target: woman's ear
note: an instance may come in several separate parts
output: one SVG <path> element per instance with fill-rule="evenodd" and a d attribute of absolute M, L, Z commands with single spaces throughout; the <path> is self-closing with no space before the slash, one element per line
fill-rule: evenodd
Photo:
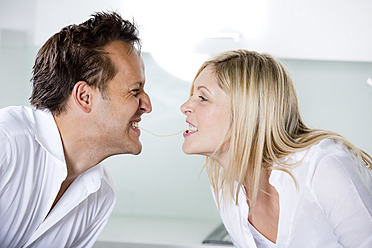
<path fill-rule="evenodd" d="M 80 81 L 75 84 L 75 85 L 73 89 L 72 94 L 74 101 L 77 107 L 86 113 L 90 112 L 92 108 L 92 88 L 84 81 Z"/>

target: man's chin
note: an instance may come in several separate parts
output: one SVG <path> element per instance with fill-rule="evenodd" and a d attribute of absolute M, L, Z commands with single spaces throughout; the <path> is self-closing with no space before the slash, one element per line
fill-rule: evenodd
<path fill-rule="evenodd" d="M 135 155 L 139 155 L 142 151 L 142 145 L 139 141 L 137 145 L 136 143 L 132 148 L 130 154 Z"/>
<path fill-rule="evenodd" d="M 136 152 L 130 153 L 133 155 L 139 155 L 142 151 L 142 149 Z"/>

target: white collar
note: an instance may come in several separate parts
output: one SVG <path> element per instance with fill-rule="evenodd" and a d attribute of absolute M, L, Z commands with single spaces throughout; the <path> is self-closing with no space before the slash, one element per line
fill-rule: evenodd
<path fill-rule="evenodd" d="M 36 139 L 42 147 L 60 161 L 65 164 L 65 159 L 63 147 L 61 137 L 56 123 L 54 119 L 52 114 L 47 110 L 33 110 L 33 114 L 35 119 L 35 137 Z"/>

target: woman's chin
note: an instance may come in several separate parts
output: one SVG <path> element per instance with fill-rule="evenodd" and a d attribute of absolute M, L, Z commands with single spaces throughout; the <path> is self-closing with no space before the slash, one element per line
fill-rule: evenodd
<path fill-rule="evenodd" d="M 183 144 L 182 149 L 184 153 L 190 155 L 197 154 L 199 153 L 187 145 Z"/>
<path fill-rule="evenodd" d="M 208 156 L 208 155 L 204 153 L 194 149 L 186 148 L 182 148 L 183 152 L 188 155 L 195 155 Z"/>
<path fill-rule="evenodd" d="M 193 152 L 188 150 L 189 149 L 182 148 L 183 152 L 186 154 L 190 155 L 195 154 Z"/>

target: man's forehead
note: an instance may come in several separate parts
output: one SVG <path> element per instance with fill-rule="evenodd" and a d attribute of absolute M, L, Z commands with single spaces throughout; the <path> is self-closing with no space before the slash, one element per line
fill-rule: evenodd
<path fill-rule="evenodd" d="M 128 55 L 134 51 L 136 51 L 136 49 L 130 44 L 125 42 L 119 41 L 113 41 L 105 45 L 103 49 L 109 54 L 114 56 L 117 55 Z"/>
<path fill-rule="evenodd" d="M 144 64 L 143 60 L 139 51 L 134 47 L 130 44 L 125 42 L 119 41 L 114 41 L 107 44 L 104 48 L 104 49 L 108 54 L 110 58 L 114 63 L 125 64 L 129 65 L 135 63 L 133 62 L 137 62 L 142 68 Z"/>

